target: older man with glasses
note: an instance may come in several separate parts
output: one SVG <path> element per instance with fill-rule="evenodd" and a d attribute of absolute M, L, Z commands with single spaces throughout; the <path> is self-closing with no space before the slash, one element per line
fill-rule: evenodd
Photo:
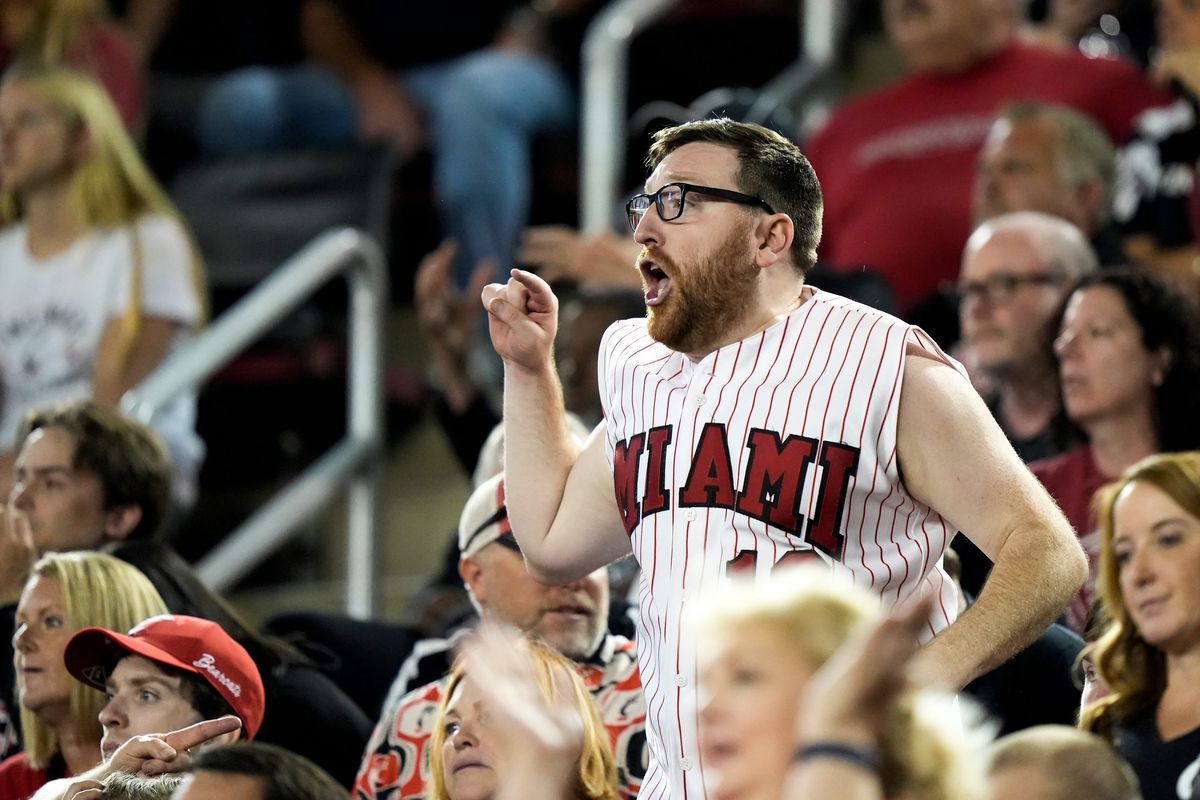
<path fill-rule="evenodd" d="M 1072 445 L 1072 428 L 1063 416 L 1058 387 L 1057 367 L 1051 348 L 1051 328 L 1068 291 L 1079 277 L 1097 268 L 1097 259 L 1083 232 L 1065 220 L 1038 212 L 1019 212 L 997 216 L 976 228 L 965 247 L 958 286 L 959 309 L 965 359 L 985 387 L 985 402 L 1020 457 L 1027 462 L 1063 452 Z"/>
<path fill-rule="evenodd" d="M 930 593 L 937 596 L 919 662 L 940 681 L 955 689 L 1024 648 L 1061 611 L 1087 574 L 1083 554 L 1065 519 L 1018 459 L 962 370 L 924 332 L 893 317 L 805 284 L 821 234 L 822 197 L 816 174 L 795 144 L 761 127 L 716 118 L 665 129 L 654 137 L 645 192 L 628 205 L 648 312 L 646 318 L 618 322 L 604 335 L 598 368 L 605 418 L 581 449 L 567 435 L 552 351 L 557 322 L 557 300 L 544 280 L 520 270 L 484 291 L 492 341 L 505 363 L 506 482 L 513 528 L 532 576 L 549 584 L 571 580 L 632 551 L 641 567 L 638 643 L 646 698 L 650 766 L 642 785 L 643 797 L 704 798 L 706 786 L 697 751 L 699 644 L 681 619 L 689 602 L 738 571 L 765 581 L 779 564 L 814 559 L 850 572 L 891 606 Z M 997 563 L 976 605 L 957 622 L 957 596 L 940 563 L 946 542 L 962 529 Z M 862 751 L 851 742 L 835 742 L 820 757 Z"/>

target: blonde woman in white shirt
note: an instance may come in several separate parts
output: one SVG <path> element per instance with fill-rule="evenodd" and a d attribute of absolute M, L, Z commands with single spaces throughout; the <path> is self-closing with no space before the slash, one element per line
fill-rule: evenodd
<path fill-rule="evenodd" d="M 19 64 L 8 70 L 0 87 L 0 205 L 5 225 L 0 240 L 0 490 L 8 495 L 15 435 L 24 414 L 40 405 L 89 398 L 111 405 L 151 372 L 205 320 L 205 306 L 202 267 L 184 223 L 139 156 L 107 94 L 92 79 L 66 68 Z M 194 430 L 194 398 L 185 398 L 159 415 L 152 425 L 164 439 L 183 484 L 183 499 L 204 452 Z"/>

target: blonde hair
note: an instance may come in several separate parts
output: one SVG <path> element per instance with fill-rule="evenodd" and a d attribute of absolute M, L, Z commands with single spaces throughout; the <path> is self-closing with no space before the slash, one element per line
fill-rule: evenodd
<path fill-rule="evenodd" d="M 1120 584 L 1120 565 L 1113 547 L 1115 507 L 1122 491 L 1134 482 L 1149 484 L 1163 492 L 1193 517 L 1200 519 L 1200 451 L 1149 456 L 1127 468 L 1118 480 L 1102 488 L 1095 497 L 1101 542 L 1098 587 L 1111 621 L 1095 644 L 1095 663 L 1110 689 L 1110 694 L 1084 709 L 1081 715 L 1080 727 L 1111 738 L 1114 726 L 1126 721 L 1139 712 L 1157 704 L 1166 686 L 1166 665 L 1163 653 L 1142 638 L 1126 604 Z"/>
<path fill-rule="evenodd" d="M 90 145 L 84 158 L 72 175 L 69 196 L 73 213 L 87 227 L 108 230 L 130 226 L 135 260 L 133 273 L 131 310 L 140 307 L 142 247 L 135 224 L 148 215 L 164 215 L 174 220 L 187 233 L 187 225 L 144 163 L 105 90 L 91 78 L 70 68 L 34 62 L 23 62 L 7 69 L 3 81 L 4 85 L 19 83 L 33 89 L 51 106 L 68 128 L 80 135 L 86 132 Z M 201 309 L 201 319 L 206 315 L 206 292 L 201 261 L 194 243 L 188 233 L 192 280 Z M 25 214 L 17 192 L 4 188 L 0 192 L 0 212 L 7 223 L 19 222 Z M 130 320 L 136 331 L 137 317 Z"/>
<path fill-rule="evenodd" d="M 167 612 L 166 604 L 150 581 L 136 568 L 110 555 L 89 551 L 46 554 L 34 564 L 30 577 L 53 578 L 61 588 L 63 611 L 67 628 L 75 631 L 92 626 L 124 632 L 146 619 Z M 77 735 L 84 739 L 100 737 L 99 713 L 106 703 L 104 693 L 75 680 L 71 689 L 69 704 L 71 721 Z M 20 709 L 24 746 L 31 766 L 42 770 L 59 748 L 59 739 L 56 732 L 22 704 Z"/>
<path fill-rule="evenodd" d="M 536 681 L 542 697 L 550 704 L 564 686 L 580 716 L 583 727 L 583 742 L 578 764 L 578 777 L 573 795 L 580 800 L 618 800 L 616 765 L 609 737 L 593 698 L 577 672 L 574 663 L 539 640 L 527 637 L 521 643 L 533 657 Z M 442 752 L 446 739 L 444 720 L 450 700 L 466 674 L 461 659 L 452 670 L 441 701 L 429 745 L 429 756 L 431 776 L 430 800 L 450 800 L 445 784 Z"/>
<path fill-rule="evenodd" d="M 1096 735 L 1063 725 L 1040 725 L 1003 737 L 994 744 L 989 753 L 987 772 L 990 778 L 1008 768 L 1035 768 L 1043 777 L 1054 799 L 1067 800 L 1082 797 L 1092 800 L 1142 800 L 1137 780 L 1132 770 L 1114 751 L 1108 743 Z"/>
<path fill-rule="evenodd" d="M 819 669 L 859 628 L 880 616 L 880 599 L 855 585 L 844 575 L 819 566 L 806 565 L 777 571 L 766 585 L 736 579 L 707 595 L 690 610 L 690 619 L 699 637 L 720 637 L 750 627 L 768 627 L 796 648 L 811 669 Z M 974 751 L 979 747 L 981 737 L 965 734 L 952 700 L 926 691 L 907 692 L 892 711 L 881 741 L 883 796 L 905 795 L 915 800 L 953 800 L 983 796 L 983 777 Z"/>

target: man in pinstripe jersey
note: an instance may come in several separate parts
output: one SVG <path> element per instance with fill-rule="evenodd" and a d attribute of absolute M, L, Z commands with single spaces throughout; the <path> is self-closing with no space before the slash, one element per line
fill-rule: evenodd
<path fill-rule="evenodd" d="M 1087 565 L 1066 520 L 1018 459 L 961 370 L 924 332 L 888 315 L 805 285 L 820 236 L 821 194 L 815 174 L 796 146 L 764 128 L 724 120 L 705 120 L 658 132 L 648 158 L 647 190 L 628 204 L 648 310 L 647 318 L 615 323 L 601 345 L 599 377 L 605 419 L 581 449 L 567 435 L 552 353 L 558 303 L 546 283 L 518 269 L 506 285 L 491 284 L 483 294 L 494 346 L 504 360 L 507 497 L 530 574 L 548 583 L 568 580 L 632 551 L 641 563 L 639 648 L 652 762 L 642 785 L 642 797 L 704 797 L 704 766 L 696 756 L 696 641 L 680 624 L 684 605 L 735 570 L 766 580 L 777 563 L 819 558 L 896 605 L 929 592 L 936 597 L 919 666 L 955 690 L 1020 650 L 1059 614 L 1085 577 Z M 952 588 L 941 568 L 941 555 L 955 530 L 963 530 L 996 564 L 978 602 L 957 621 Z"/>

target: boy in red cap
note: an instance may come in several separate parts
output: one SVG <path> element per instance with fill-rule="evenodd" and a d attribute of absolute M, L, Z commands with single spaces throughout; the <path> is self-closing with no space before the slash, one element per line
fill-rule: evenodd
<path fill-rule="evenodd" d="M 87 773 L 57 783 L 51 791 L 42 790 L 37 797 L 56 797 L 79 782 L 100 781 L 115 771 L 136 771 L 144 761 L 155 759 L 175 765 L 176 751 L 198 746 L 228 744 L 241 739 L 253 739 L 263 719 L 265 705 L 263 684 L 256 666 L 246 650 L 213 621 L 181 615 L 162 615 L 144 621 L 126 635 L 99 628 L 86 628 L 73 635 L 63 655 L 67 669 L 77 680 L 107 693 L 108 702 L 98 717 L 104 729 L 101 747 L 105 761 Z M 136 737 L 152 737 L 166 743 L 142 747 L 137 754 L 114 755 L 123 744 Z M 241 724 L 217 718 L 234 715 Z M 178 769 L 187 768 L 185 759 L 178 762 Z"/>

